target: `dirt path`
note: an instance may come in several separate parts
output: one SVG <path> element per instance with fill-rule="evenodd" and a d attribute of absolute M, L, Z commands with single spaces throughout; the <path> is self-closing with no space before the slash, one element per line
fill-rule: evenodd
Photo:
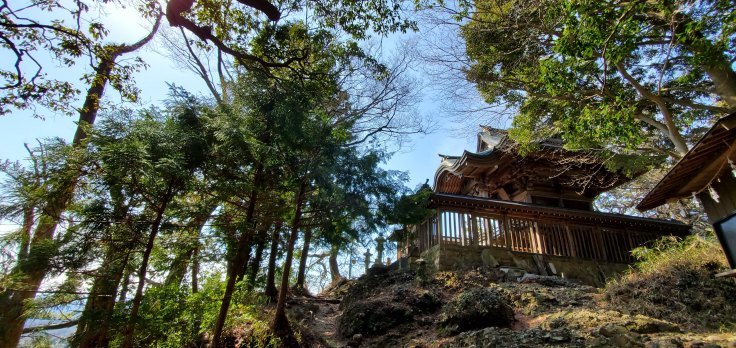
<path fill-rule="evenodd" d="M 321 302 L 318 302 L 319 310 L 315 314 L 313 324 L 311 326 L 314 333 L 324 338 L 330 347 L 344 347 L 344 344 L 337 335 L 337 320 L 341 313 L 339 309 L 339 303 Z"/>
<path fill-rule="evenodd" d="M 311 336 L 323 341 L 317 347 L 345 347 L 346 343 L 337 335 L 337 321 L 342 313 L 339 308 L 341 300 L 329 297 L 318 296 L 316 297 L 303 297 L 291 299 L 288 303 L 293 306 L 292 311 L 298 308 L 297 312 L 301 313 L 301 325 L 308 330 Z M 314 345 L 318 343 L 313 342 L 309 344 Z"/>

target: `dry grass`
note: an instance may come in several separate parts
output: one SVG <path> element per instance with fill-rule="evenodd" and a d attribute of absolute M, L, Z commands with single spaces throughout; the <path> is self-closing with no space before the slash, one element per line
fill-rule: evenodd
<path fill-rule="evenodd" d="M 635 250 L 635 256 L 640 260 L 629 273 L 608 283 L 604 291 L 606 307 L 631 314 L 641 314 L 678 323 L 685 329 L 699 332 L 716 330 L 727 331 L 736 329 L 736 283 L 734 279 L 714 278 L 715 274 L 728 268 L 725 257 L 715 237 L 694 235 L 681 241 L 669 238 L 658 241 L 654 246 Z"/>

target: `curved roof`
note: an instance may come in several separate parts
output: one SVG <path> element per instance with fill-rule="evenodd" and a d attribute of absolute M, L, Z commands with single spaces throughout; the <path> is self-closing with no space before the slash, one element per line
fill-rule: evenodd
<path fill-rule="evenodd" d="M 480 125 L 481 130 L 477 136 L 477 152 L 472 152 L 465 150 L 461 156 L 448 156 L 440 154 L 441 162 L 435 174 L 433 188 L 435 192 L 444 193 L 460 194 L 462 190 L 463 178 L 474 176 L 486 175 L 491 171 L 498 169 L 498 163 L 508 152 L 501 150 L 508 145 L 507 131 Z"/>
<path fill-rule="evenodd" d="M 434 191 L 444 193 L 459 193 L 462 188 L 462 178 L 468 176 L 475 174 L 477 170 L 488 166 L 488 163 L 493 163 L 500 159 L 505 153 L 491 149 L 478 153 L 470 152 L 466 150 L 463 154 L 452 159 L 443 160 L 435 173 L 434 184 Z"/>
<path fill-rule="evenodd" d="M 579 161 L 576 167 L 566 174 L 567 169 L 560 168 L 556 160 L 568 160 L 581 154 L 564 150 L 560 139 L 549 139 L 539 142 L 540 149 L 524 157 L 520 156 L 517 151 L 519 145 L 509 138 L 506 131 L 485 126 L 481 126 L 482 131 L 478 133 L 477 152 L 464 151 L 461 156 L 449 156 L 440 154 L 441 162 L 435 174 L 433 190 L 438 193 L 455 194 L 463 194 L 464 185 L 476 182 L 498 186 L 503 185 L 526 168 L 527 172 L 548 168 L 559 172 L 545 178 L 561 182 L 570 179 L 573 171 L 579 171 L 574 175 L 593 176 L 600 179 L 600 183 L 593 183 L 589 180 L 591 186 L 584 189 L 594 188 L 588 193 L 597 194 L 607 188 L 611 188 L 629 180 L 624 176 L 601 168 L 602 162 L 599 158 L 591 161 L 592 156 Z M 544 173 L 536 173 L 532 175 L 544 176 Z M 495 172 L 499 176 L 491 176 Z M 576 166 L 567 164 L 571 167 Z"/>

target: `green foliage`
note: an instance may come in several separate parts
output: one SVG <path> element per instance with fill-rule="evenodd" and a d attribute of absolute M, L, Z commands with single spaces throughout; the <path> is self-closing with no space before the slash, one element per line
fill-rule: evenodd
<path fill-rule="evenodd" d="M 488 103 L 517 110 L 509 135 L 520 144 L 522 153 L 532 151 L 540 140 L 560 136 L 568 149 L 601 149 L 621 168 L 628 158 L 615 158 L 617 154 L 685 152 L 686 141 L 693 142 L 701 133 L 700 128 L 733 108 L 733 93 L 707 87 L 722 76 L 713 71 L 720 68 L 724 75 L 735 76 L 730 64 L 736 56 L 732 43 L 736 35 L 733 23 L 734 3 L 723 1 L 687 3 L 681 2 L 628 2 L 549 0 L 527 1 L 505 0 L 484 0 L 472 2 L 461 2 L 459 8 L 468 16 L 462 23 L 462 33 L 471 62 L 467 75 Z M 626 163 L 630 171 L 640 163 Z"/>
<path fill-rule="evenodd" d="M 46 74 L 48 66 L 57 65 L 62 69 L 71 69 L 81 61 L 89 61 L 93 67 L 100 61 L 109 58 L 110 50 L 119 46 L 107 43 L 109 31 L 101 19 L 95 15 L 96 10 L 105 11 L 104 7 L 109 1 L 90 0 L 76 2 L 70 6 L 52 1 L 17 1 L 12 4 L 4 4 L 0 9 L 0 37 L 3 41 L 2 52 L 6 57 L 0 65 L 0 77 L 2 88 L 0 94 L 0 115 L 5 115 L 16 109 L 28 109 L 37 117 L 43 118 L 45 114 L 36 108 L 42 106 L 54 112 L 71 114 L 79 112 L 73 105 L 80 92 L 71 81 L 56 78 L 56 74 Z M 132 74 L 147 66 L 139 57 L 125 62 L 117 62 L 109 75 L 110 84 L 125 98 L 130 101 L 137 101 L 139 90 L 132 81 Z M 158 12 L 152 1 L 143 1 L 135 6 L 142 18 L 155 18 Z M 89 85 L 94 77 L 94 73 L 86 74 L 80 72 L 79 76 Z"/>
<path fill-rule="evenodd" d="M 294 229 L 315 228 L 322 243 L 344 244 L 368 234 L 387 223 L 379 207 L 394 199 L 401 190 L 403 175 L 378 168 L 387 155 L 368 140 L 393 124 L 371 124 L 385 115 L 392 120 L 394 102 L 381 99 L 385 94 L 405 93 L 405 86 L 394 87 L 395 73 L 362 50 L 356 42 L 344 42 L 336 31 L 309 29 L 299 21 L 264 25 L 257 13 L 244 6 L 198 1 L 191 20 L 216 23 L 213 30 L 239 49 L 273 60 L 297 59 L 288 67 L 267 69 L 239 59 L 237 80 L 230 82 L 228 100 L 214 107 L 174 86 L 164 107 L 149 107 L 136 111 L 122 109 L 102 114 L 95 127 L 81 125 L 90 137 L 77 149 L 61 144 L 59 148 L 83 151 L 59 154 L 60 163 L 50 162 L 43 169 L 59 170 L 59 176 L 8 164 L 4 170 L 18 174 L 7 209 L 2 206 L 2 216 L 23 219 L 26 205 L 39 212 L 55 190 L 75 190 L 72 205 L 58 216 L 71 222 L 53 239 L 32 245 L 41 262 L 53 262 L 58 275 L 66 271 L 65 296 L 47 296 L 43 305 L 60 307 L 79 298 L 75 293 L 91 284 L 91 293 L 84 306 L 75 342 L 87 339 L 112 340 L 113 345 L 123 343 L 127 321 L 134 324 L 137 346 L 193 346 L 216 324 L 225 288 L 220 276 L 196 268 L 214 267 L 226 261 L 230 270 L 236 269 L 234 257 L 242 240 L 254 241 L 254 234 L 276 223 L 295 221 Z M 229 336 L 244 340 L 246 346 L 269 346 L 277 343 L 268 329 L 269 316 L 264 300 L 254 294 L 247 278 L 236 286 L 225 327 Z M 391 2 L 378 1 L 367 4 L 325 2 L 346 10 L 348 18 L 331 17 L 332 25 L 354 32 L 357 39 L 369 28 L 382 33 L 410 28 Z M 132 100 L 136 90 L 123 88 L 132 71 L 121 68 L 109 82 Z M 136 270 L 143 269 L 152 280 L 143 282 L 142 297 L 134 290 Z M 183 281 L 191 269 L 200 279 L 199 289 L 190 289 Z M 16 248 L 30 238 L 30 231 L 20 231 L 10 243 Z M 304 200 L 301 223 L 293 206 L 298 191 Z M 95 39 L 107 35 L 103 25 L 93 25 L 89 30 Z M 118 296 L 128 297 L 135 291 L 136 299 L 116 303 Z M 360 93 L 361 86 L 370 86 L 377 95 Z M 79 48 L 68 45 L 64 48 L 75 55 Z M 332 8 L 309 8 L 317 14 Z M 283 246 L 277 244 L 276 254 L 283 254 Z M 141 303 L 136 319 L 131 313 Z M 14 279 L 2 277 L 3 286 Z M 355 85 L 342 84 L 349 78 Z M 241 18 L 246 25 L 238 30 Z"/>
<path fill-rule="evenodd" d="M 692 235 L 687 237 L 683 240 L 675 237 L 664 237 L 656 241 L 651 245 L 647 245 L 636 248 L 632 250 L 632 254 L 637 260 L 636 266 L 637 270 L 644 274 L 650 274 L 664 271 L 671 267 L 688 264 L 695 265 L 701 264 L 710 266 L 715 271 L 726 266 L 725 257 L 720 249 L 720 245 L 711 230 L 705 236 L 697 235 Z"/>
<path fill-rule="evenodd" d="M 54 347 L 52 338 L 47 335 L 36 335 L 30 338 L 30 342 L 19 347 L 23 348 L 49 348 Z"/>
<path fill-rule="evenodd" d="M 433 192 L 431 188 L 425 183 L 417 189 L 414 193 L 403 195 L 392 205 L 385 208 L 389 210 L 387 213 L 387 222 L 395 224 L 412 225 L 421 223 L 434 214 L 434 210 L 427 208 L 430 196 Z"/>
<path fill-rule="evenodd" d="M 169 286 L 153 286 L 148 289 L 141 305 L 141 315 L 138 324 L 141 329 L 136 344 L 140 346 L 175 347 L 189 346 L 200 344 L 204 335 L 211 330 L 219 311 L 219 300 L 221 299 L 225 284 L 220 273 L 213 273 L 203 278 L 198 292 L 193 293 L 190 288 L 176 284 Z M 268 331 L 268 312 L 264 311 L 265 300 L 261 295 L 247 290 L 244 283 L 239 283 L 233 296 L 233 302 L 225 329 L 238 341 L 252 343 L 244 345 L 251 347 L 266 347 L 275 342 Z M 119 306 L 116 316 L 122 319 L 127 316 L 128 306 Z"/>

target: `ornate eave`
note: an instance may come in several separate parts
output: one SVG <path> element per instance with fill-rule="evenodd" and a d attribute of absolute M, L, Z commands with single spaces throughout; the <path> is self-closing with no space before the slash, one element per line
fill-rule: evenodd
<path fill-rule="evenodd" d="M 609 171 L 604 166 L 601 159 L 594 152 L 575 152 L 564 150 L 560 139 L 549 139 L 539 143 L 539 149 L 523 157 L 518 154 L 518 145 L 508 138 L 504 131 L 482 126 L 483 131 L 478 135 L 478 149 L 486 149 L 478 152 L 464 151 L 461 156 L 452 156 L 440 155 L 442 159 L 434 177 L 434 191 L 438 193 L 455 194 L 468 194 L 474 187 L 481 186 L 484 190 L 489 191 L 520 181 L 545 184 L 571 190 L 591 199 L 602 192 L 620 185 L 631 180 L 622 174 Z"/>

